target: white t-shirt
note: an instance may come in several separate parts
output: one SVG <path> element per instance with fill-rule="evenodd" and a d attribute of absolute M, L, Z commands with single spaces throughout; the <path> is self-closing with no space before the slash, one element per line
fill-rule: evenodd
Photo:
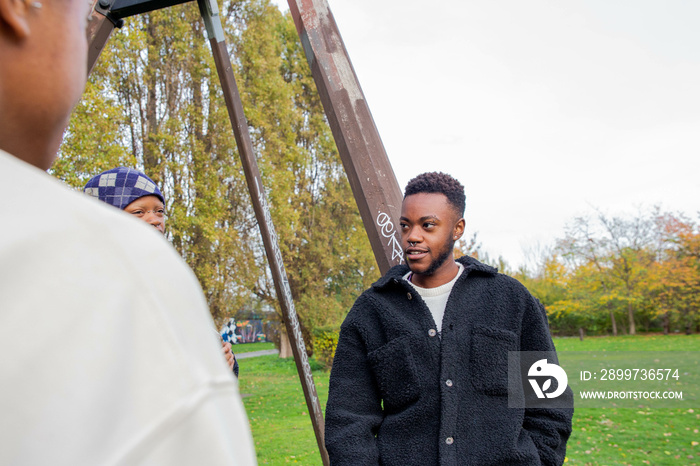
<path fill-rule="evenodd" d="M 416 285 L 409 280 L 411 272 L 407 273 L 403 278 L 407 280 L 416 290 L 422 298 L 428 307 L 433 317 L 433 319 L 437 327 L 437 331 L 441 333 L 442 322 L 448 299 L 456 281 L 462 273 L 464 269 L 463 264 L 457 263 L 459 270 L 456 276 L 450 282 L 434 288 L 423 288 Z"/>
<path fill-rule="evenodd" d="M 197 280 L 177 253 L 156 229 L 106 204 L 70 189 L 40 170 L 0 150 L 0 442 L 0 465 L 254 465 L 256 461 L 250 431 L 235 379 L 221 356 L 220 344 L 211 333 L 212 321 Z"/>

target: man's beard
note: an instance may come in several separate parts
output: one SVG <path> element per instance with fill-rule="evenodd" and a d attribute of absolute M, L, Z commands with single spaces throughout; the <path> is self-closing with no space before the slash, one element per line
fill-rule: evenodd
<path fill-rule="evenodd" d="M 430 276 L 434 274 L 436 270 L 442 266 L 450 256 L 454 249 L 455 241 L 450 241 L 448 247 L 433 261 L 431 263 L 427 270 L 420 275 Z"/>

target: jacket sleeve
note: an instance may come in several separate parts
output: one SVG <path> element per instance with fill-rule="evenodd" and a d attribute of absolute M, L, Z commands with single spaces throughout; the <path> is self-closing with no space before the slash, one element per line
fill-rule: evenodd
<path fill-rule="evenodd" d="M 558 466 L 564 464 L 566 452 L 566 444 L 572 431 L 573 408 L 526 408 L 523 423 L 523 428 L 528 431 L 539 452 L 541 463 L 548 466 Z M 521 351 L 547 351 L 554 352 L 555 348 L 551 338 L 545 310 L 541 303 L 533 297 L 530 297 L 530 303 L 523 317 L 521 339 Z M 561 397 L 573 400 L 573 392 L 569 386 Z M 558 363 L 557 359 L 554 363 Z"/>
<path fill-rule="evenodd" d="M 325 428 L 325 443 L 332 466 L 351 465 L 379 465 L 379 456 L 376 439 L 376 434 L 383 418 L 380 396 L 367 357 L 367 349 L 360 329 L 346 320 L 341 330 L 330 377 L 328 402 L 326 407 Z"/>

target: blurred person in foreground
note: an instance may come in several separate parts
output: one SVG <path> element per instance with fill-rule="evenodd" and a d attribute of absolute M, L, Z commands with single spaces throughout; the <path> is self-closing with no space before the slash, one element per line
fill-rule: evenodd
<path fill-rule="evenodd" d="M 554 352 L 544 308 L 519 282 L 470 257 L 454 258 L 454 244 L 465 232 L 465 196 L 463 186 L 451 176 L 441 173 L 425 173 L 408 182 L 401 208 L 400 231 L 406 264 L 396 266 L 358 298 L 342 325 L 331 373 L 325 423 L 325 441 L 332 465 L 395 465 L 399 466 L 464 465 L 561 465 L 565 459 L 566 444 L 571 432 L 572 409 L 530 409 L 509 407 L 509 352 Z"/>
<path fill-rule="evenodd" d="M 90 179 L 84 188 L 84 192 L 133 216 L 138 218 L 157 229 L 160 233 L 165 234 L 165 224 L 166 220 L 165 201 L 163 194 L 155 182 L 145 174 L 133 168 L 118 167 L 101 173 Z M 238 378 L 239 366 L 232 350 L 231 343 L 224 341 L 215 329 L 214 331 L 221 343 L 223 355 L 229 367 Z"/>
<path fill-rule="evenodd" d="M 250 432 L 235 378 L 228 369 L 211 334 L 212 322 L 201 290 L 193 274 L 172 247 L 154 229 L 70 188 L 45 173 L 55 158 L 73 106 L 78 102 L 86 81 L 87 44 L 86 26 L 91 4 L 84 0 L 0 0 L 0 233 L 0 464 L 25 465 L 87 465 L 110 464 L 137 465 L 251 465 L 256 463 Z"/>

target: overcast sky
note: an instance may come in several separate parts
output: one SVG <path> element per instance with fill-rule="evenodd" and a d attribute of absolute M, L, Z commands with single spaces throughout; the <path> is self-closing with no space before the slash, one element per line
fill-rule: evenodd
<path fill-rule="evenodd" d="M 700 2 L 692 0 L 543 1 L 539 0 L 449 1 L 328 0 L 401 188 L 415 175 L 425 171 L 445 171 L 457 177 L 466 187 L 468 232 L 477 231 L 484 250 L 494 257 L 501 255 L 515 268 L 525 261 L 524 252 L 563 236 L 565 224 L 575 216 L 590 213 L 594 207 L 612 215 L 633 213 L 640 207 L 656 205 L 696 217 L 700 206 L 700 27 Z M 287 9 L 285 0 L 277 2 Z"/>

